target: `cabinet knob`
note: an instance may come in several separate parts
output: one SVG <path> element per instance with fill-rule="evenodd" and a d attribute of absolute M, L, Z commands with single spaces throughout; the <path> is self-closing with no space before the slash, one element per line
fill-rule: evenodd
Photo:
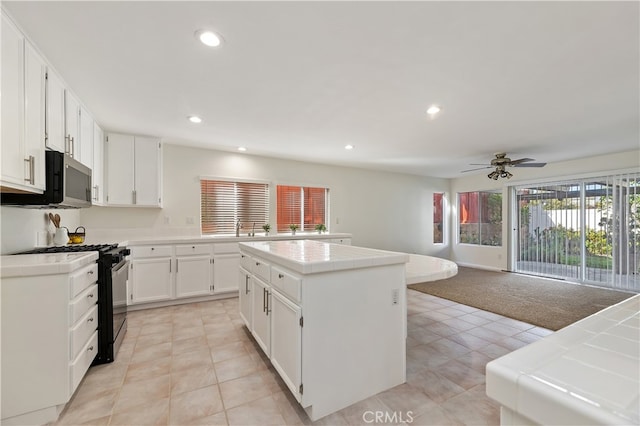
<path fill-rule="evenodd" d="M 90 346 L 87 350 L 87 352 L 89 352 L 93 351 L 94 347 L 92 346 Z"/>
<path fill-rule="evenodd" d="M 154 248 L 153 246 L 151 249 L 152 251 L 156 249 Z"/>
<path fill-rule="evenodd" d="M 87 272 L 89 275 L 93 275 L 95 273 L 93 272 L 95 271 L 91 270 Z"/>
<path fill-rule="evenodd" d="M 95 320 L 93 319 L 95 318 L 91 317 L 86 321 L 88 322 L 92 322 Z"/>
<path fill-rule="evenodd" d="M 88 298 L 92 298 L 95 296 L 93 295 L 95 294 L 91 293 L 87 295 Z"/>
<path fill-rule="evenodd" d="M 280 279 L 284 278 L 284 275 L 282 274 L 278 274 L 278 278 Z"/>
<path fill-rule="evenodd" d="M 195 246 L 192 246 L 192 249 L 195 249 Z"/>
<path fill-rule="evenodd" d="M 256 262 L 256 266 L 259 266 L 260 264 L 260 262 Z"/>

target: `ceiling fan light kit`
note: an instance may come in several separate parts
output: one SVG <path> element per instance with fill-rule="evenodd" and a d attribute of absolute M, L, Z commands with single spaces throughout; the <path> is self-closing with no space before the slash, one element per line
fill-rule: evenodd
<path fill-rule="evenodd" d="M 487 175 L 489 179 L 496 180 L 499 178 L 505 178 L 509 179 L 514 175 L 507 171 L 505 167 L 544 167 L 547 163 L 533 163 L 534 159 L 528 158 L 523 158 L 515 160 L 511 160 L 510 158 L 506 157 L 506 153 L 496 153 L 495 158 L 491 160 L 491 162 L 483 167 L 461 171 L 466 172 L 496 167 L 494 168 L 496 169 Z M 471 164 L 474 165 L 481 165 L 479 164 Z"/>

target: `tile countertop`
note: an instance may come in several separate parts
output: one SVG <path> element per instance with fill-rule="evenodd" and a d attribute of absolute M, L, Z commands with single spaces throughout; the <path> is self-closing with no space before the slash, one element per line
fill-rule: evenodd
<path fill-rule="evenodd" d="M 326 233 L 322 234 L 314 233 L 298 233 L 292 236 L 290 233 L 272 234 L 268 236 L 264 236 L 264 232 L 257 232 L 255 237 L 251 237 L 244 235 L 237 237 L 233 235 L 218 235 L 188 236 L 160 236 L 138 237 L 125 238 L 115 242 L 122 246 L 160 244 L 182 244 L 205 243 L 219 243 L 260 241 L 283 240 L 325 239 L 331 239 L 352 238 L 352 234 L 344 233 Z M 106 239 L 95 239 L 87 238 L 84 244 L 95 244 L 104 243 Z"/>
<path fill-rule="evenodd" d="M 506 355 L 487 364 L 486 390 L 488 396 L 497 401 L 504 407 L 538 424 L 640 424 L 640 295 L 636 295 L 573 324 L 539 341 Z"/>
<path fill-rule="evenodd" d="M 32 254 L 18 255 L 6 255 L 0 257 L 0 276 L 4 278 L 58 274 L 62 274 L 71 272 L 83 266 L 91 263 L 95 263 L 98 258 L 98 252 L 83 252 L 81 253 Z"/>
<path fill-rule="evenodd" d="M 402 264 L 408 262 L 409 254 L 344 245 L 308 240 L 290 240 L 286 241 L 240 242 L 240 250 L 258 256 L 302 274 L 308 274 L 394 264 Z"/>

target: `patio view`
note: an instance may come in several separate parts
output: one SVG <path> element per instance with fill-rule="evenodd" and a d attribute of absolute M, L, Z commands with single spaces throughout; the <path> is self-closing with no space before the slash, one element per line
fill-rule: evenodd
<path fill-rule="evenodd" d="M 516 188 L 516 200 L 519 210 L 516 255 L 516 271 L 538 275 L 570 279 L 575 281 L 624 290 L 640 292 L 640 173 L 519 187 Z"/>

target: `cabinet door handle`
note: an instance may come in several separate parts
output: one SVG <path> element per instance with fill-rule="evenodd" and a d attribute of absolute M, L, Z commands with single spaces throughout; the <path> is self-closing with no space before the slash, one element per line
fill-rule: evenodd
<path fill-rule="evenodd" d="M 91 270 L 87 272 L 88 275 L 92 275 L 95 273 L 93 272 L 95 271 Z"/>
<path fill-rule="evenodd" d="M 65 148 L 65 154 L 70 155 L 71 155 L 69 145 L 70 147 L 70 135 L 66 135 L 68 136 L 65 136 L 65 145 L 64 150 Z"/>
<path fill-rule="evenodd" d="M 91 293 L 87 295 L 87 298 L 92 298 L 95 296 L 93 295 L 95 294 Z"/>
<path fill-rule="evenodd" d="M 248 294 L 249 292 L 248 284 L 249 280 L 249 276 L 247 275 L 245 275 L 245 294 Z"/>
<path fill-rule="evenodd" d="M 70 155 L 73 159 L 75 156 L 75 139 L 74 137 L 70 137 Z"/>
<path fill-rule="evenodd" d="M 179 259 L 176 259 L 176 274 L 178 273 L 179 269 Z"/>
<path fill-rule="evenodd" d="M 266 290 L 267 289 L 263 288 L 263 312 L 266 312 Z"/>
<path fill-rule="evenodd" d="M 280 279 L 284 278 L 284 275 L 282 274 L 278 274 L 278 278 Z"/>
<path fill-rule="evenodd" d="M 133 190 L 132 193 L 132 200 L 133 204 L 137 204 L 137 194 L 135 190 Z"/>
<path fill-rule="evenodd" d="M 30 156 L 27 158 L 23 160 L 28 163 L 29 170 L 27 178 L 24 178 L 24 181 L 28 182 L 29 184 L 34 185 L 35 164 L 35 160 L 34 156 Z"/>
<path fill-rule="evenodd" d="M 90 346 L 87 350 L 87 352 L 89 352 L 93 351 L 94 347 L 92 346 Z"/>
<path fill-rule="evenodd" d="M 270 293 L 269 291 L 265 289 L 266 291 L 266 315 L 268 316 L 271 310 L 270 309 L 270 302 L 269 304 Z"/>
<path fill-rule="evenodd" d="M 259 266 L 260 264 L 260 262 L 256 262 L 256 266 Z"/>
<path fill-rule="evenodd" d="M 172 262 L 170 258 L 169 260 L 169 271 L 171 274 L 172 270 Z"/>
<path fill-rule="evenodd" d="M 91 317 L 86 321 L 88 322 L 92 322 L 95 320 L 93 319 L 95 318 Z"/>

